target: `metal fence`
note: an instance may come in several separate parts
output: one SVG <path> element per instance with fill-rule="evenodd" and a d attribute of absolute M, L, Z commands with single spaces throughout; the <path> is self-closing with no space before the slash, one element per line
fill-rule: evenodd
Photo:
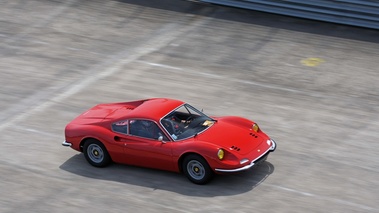
<path fill-rule="evenodd" d="M 311 19 L 344 24 L 370 28 L 379 29 L 379 0 L 201 0 L 199 1 L 248 9 L 279 14 Z"/>

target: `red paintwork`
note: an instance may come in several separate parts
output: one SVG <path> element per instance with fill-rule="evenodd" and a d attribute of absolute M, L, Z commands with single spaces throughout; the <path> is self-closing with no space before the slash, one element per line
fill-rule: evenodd
<path fill-rule="evenodd" d="M 189 153 L 196 153 L 204 157 L 212 169 L 234 169 L 242 167 L 249 164 L 251 160 L 255 159 L 271 147 L 266 142 L 269 138 L 265 133 L 260 130 L 255 133 L 251 128 L 254 122 L 244 118 L 232 116 L 220 117 L 214 117 L 217 121 L 213 125 L 203 132 L 194 137 L 182 140 L 163 143 L 161 141 L 142 138 L 124 134 L 113 132 L 110 124 L 123 120 L 137 118 L 143 118 L 152 120 L 159 124 L 159 120 L 173 110 L 184 104 L 184 102 L 177 100 L 162 98 L 156 98 L 129 102 L 105 104 L 100 104 L 81 114 L 67 125 L 65 131 L 65 135 L 66 141 L 72 144 L 71 148 L 76 150 L 82 152 L 83 141 L 88 138 L 94 138 L 102 142 L 110 154 L 111 158 L 114 162 L 179 172 L 180 172 L 180 165 L 179 161 L 182 156 Z M 222 161 L 217 158 L 217 150 L 222 147 L 225 151 L 225 157 Z M 250 161 L 244 164 L 240 164 L 240 160 L 247 158 Z M 116 142 L 115 136 L 120 137 Z"/>

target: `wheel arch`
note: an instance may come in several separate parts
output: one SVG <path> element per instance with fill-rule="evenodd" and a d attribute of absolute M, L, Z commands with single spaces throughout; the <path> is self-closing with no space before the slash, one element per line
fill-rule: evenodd
<path fill-rule="evenodd" d="M 200 154 L 196 152 L 191 151 L 189 152 L 183 153 L 180 157 L 178 161 L 178 166 L 180 174 L 181 173 L 183 173 L 183 169 L 182 167 L 184 159 L 188 156 L 192 155 L 196 155 L 204 159 L 208 164 L 209 166 L 209 163 L 207 159 L 203 156 Z"/>
<path fill-rule="evenodd" d="M 88 137 L 84 137 L 81 141 L 79 145 L 80 151 L 83 152 L 83 148 L 85 143 L 90 140 L 94 140 L 98 141 L 106 148 L 105 144 L 99 139 L 95 137 L 89 136 Z"/>

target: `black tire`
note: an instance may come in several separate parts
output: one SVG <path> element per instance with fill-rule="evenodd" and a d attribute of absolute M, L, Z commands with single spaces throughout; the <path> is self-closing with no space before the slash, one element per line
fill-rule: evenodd
<path fill-rule="evenodd" d="M 85 157 L 89 164 L 96 167 L 104 167 L 110 164 L 111 160 L 110 156 L 105 147 L 100 141 L 94 139 L 90 139 L 85 142 L 83 149 L 83 152 Z"/>
<path fill-rule="evenodd" d="M 198 155 L 191 154 L 193 155 L 186 156 L 183 162 L 182 168 L 185 175 L 190 181 L 196 184 L 200 184 L 200 185 L 208 183 L 212 178 L 213 176 L 213 172 L 208 164 L 204 158 Z"/>

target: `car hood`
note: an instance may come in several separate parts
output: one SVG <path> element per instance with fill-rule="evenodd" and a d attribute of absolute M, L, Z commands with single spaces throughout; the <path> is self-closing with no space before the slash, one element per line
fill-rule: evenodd
<path fill-rule="evenodd" d="M 253 122 L 247 120 L 242 118 L 235 117 L 234 116 L 232 120 L 231 117 L 227 117 L 223 118 L 217 118 L 217 122 L 216 122 L 208 129 L 204 132 L 198 135 L 196 139 L 207 142 L 212 143 L 232 152 L 234 152 L 242 154 L 246 154 L 257 148 L 261 143 L 267 140 L 267 136 L 262 132 L 254 132 L 251 128 Z"/>

